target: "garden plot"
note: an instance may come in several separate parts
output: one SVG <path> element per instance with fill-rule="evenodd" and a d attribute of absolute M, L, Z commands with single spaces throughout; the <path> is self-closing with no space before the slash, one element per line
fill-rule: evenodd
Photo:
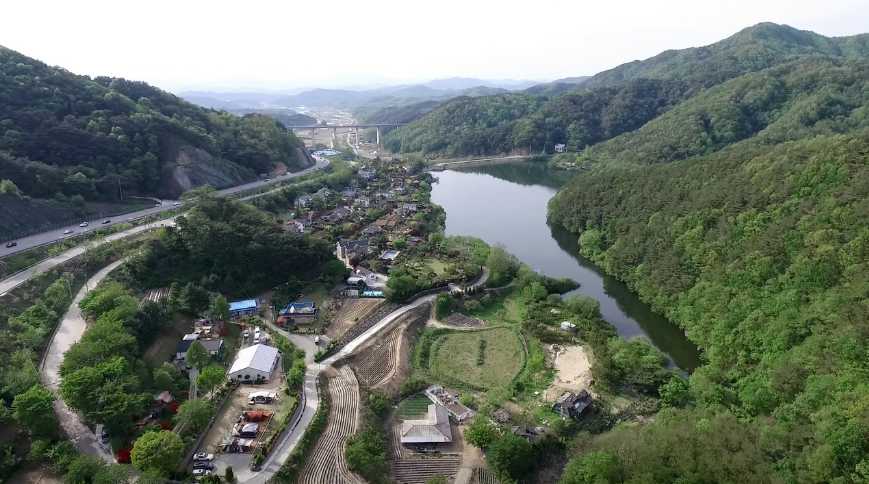
<path fill-rule="evenodd" d="M 509 328 L 501 327 L 484 330 L 448 332 L 440 337 L 432 344 L 429 365 L 430 372 L 435 379 L 451 385 L 462 385 L 481 390 L 485 390 L 510 383 L 523 367 L 525 360 L 525 353 L 521 342 L 517 334 Z"/>

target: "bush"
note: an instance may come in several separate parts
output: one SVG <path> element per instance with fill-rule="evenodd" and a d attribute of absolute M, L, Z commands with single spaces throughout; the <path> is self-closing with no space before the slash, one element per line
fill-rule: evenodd
<path fill-rule="evenodd" d="M 374 428 L 369 428 L 353 436 L 348 440 L 345 450 L 345 454 L 349 469 L 356 472 L 371 482 L 377 483 L 383 482 L 388 474 L 388 466 L 386 460 L 386 438 L 382 432 Z"/>

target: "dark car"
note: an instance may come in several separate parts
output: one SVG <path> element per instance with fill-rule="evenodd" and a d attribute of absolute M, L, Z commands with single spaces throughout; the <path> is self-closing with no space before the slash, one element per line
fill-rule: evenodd
<path fill-rule="evenodd" d="M 103 221 L 102 224 L 107 224 L 111 223 L 111 220 L 109 219 L 107 219 Z"/>
<path fill-rule="evenodd" d="M 10 248 L 14 247 L 18 245 L 16 241 L 11 241 L 6 244 L 6 248 Z"/>
<path fill-rule="evenodd" d="M 212 463 L 207 461 L 194 461 L 193 464 L 193 468 L 196 469 L 213 469 L 214 467 Z"/>

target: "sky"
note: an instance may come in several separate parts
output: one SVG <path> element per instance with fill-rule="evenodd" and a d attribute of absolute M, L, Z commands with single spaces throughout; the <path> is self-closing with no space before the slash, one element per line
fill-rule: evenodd
<path fill-rule="evenodd" d="M 228 90 L 277 90 L 307 87 L 356 87 L 415 82 L 456 76 L 489 79 L 551 80 L 563 77 L 589 75 L 631 60 L 648 58 L 664 50 L 709 44 L 762 21 L 782 23 L 833 37 L 869 32 L 869 0 L 641 0 L 524 0 L 388 0 L 234 1 L 216 0 L 80 1 L 4 0 L 0 22 L 0 45 L 79 74 L 113 76 L 145 81 L 174 92 L 195 89 Z"/>

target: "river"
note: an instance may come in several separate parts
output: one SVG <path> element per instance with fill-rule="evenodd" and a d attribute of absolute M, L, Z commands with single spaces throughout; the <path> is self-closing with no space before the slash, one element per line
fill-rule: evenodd
<path fill-rule="evenodd" d="M 433 185 L 432 200 L 446 210 L 446 234 L 475 236 L 491 244 L 499 244 L 532 268 L 547 276 L 571 278 L 581 285 L 573 292 L 590 296 L 599 302 L 602 317 L 616 328 L 623 338 L 645 337 L 668 356 L 673 364 L 689 372 L 700 365 L 698 348 L 686 338 L 682 330 L 665 318 L 653 311 L 621 282 L 604 274 L 598 267 L 578 254 L 577 237 L 562 229 L 547 225 L 547 204 L 559 187 L 569 179 L 569 174 L 552 170 L 542 163 L 524 162 L 445 171 L 432 173 L 439 181 Z"/>

